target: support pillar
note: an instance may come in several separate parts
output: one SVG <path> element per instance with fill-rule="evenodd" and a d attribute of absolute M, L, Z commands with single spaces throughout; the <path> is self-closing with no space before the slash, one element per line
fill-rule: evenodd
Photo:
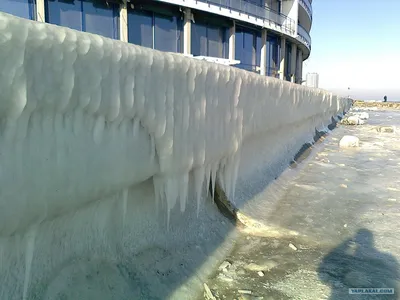
<path fill-rule="evenodd" d="M 191 53 L 191 34 L 192 16 L 191 9 L 189 8 L 185 8 L 184 12 L 183 39 L 183 54 L 188 55 L 192 54 Z"/>
<path fill-rule="evenodd" d="M 120 5 L 120 20 L 119 24 L 120 34 L 120 40 L 126 42 L 128 42 L 128 22 L 127 5 L 125 1 Z"/>
<path fill-rule="evenodd" d="M 297 69 L 297 45 L 293 43 L 292 45 L 291 60 L 291 82 L 294 83 L 296 82 L 296 77 L 297 77 L 296 73 Z"/>
<path fill-rule="evenodd" d="M 303 54 L 301 50 L 299 52 L 299 61 L 298 65 L 299 64 L 298 74 L 299 80 L 298 78 L 299 84 L 302 84 L 303 77 L 302 72 L 303 74 Z"/>
<path fill-rule="evenodd" d="M 45 22 L 45 5 L 44 0 L 37 0 L 36 3 L 36 20 L 41 22 Z"/>
<path fill-rule="evenodd" d="M 285 70 L 285 65 L 286 47 L 286 38 L 282 37 L 281 38 L 281 46 L 280 61 L 279 74 L 279 78 L 282 80 L 284 80 Z"/>
<path fill-rule="evenodd" d="M 229 31 L 229 57 L 228 57 L 231 61 L 235 60 L 235 36 L 236 30 L 235 21 L 233 21 L 233 24 Z"/>
<path fill-rule="evenodd" d="M 262 30 L 261 39 L 261 47 L 260 66 L 260 75 L 267 75 L 268 71 L 267 73 L 267 29 L 263 28 Z"/>

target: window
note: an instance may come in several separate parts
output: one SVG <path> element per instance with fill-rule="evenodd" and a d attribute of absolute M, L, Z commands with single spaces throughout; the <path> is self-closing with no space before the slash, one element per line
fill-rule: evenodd
<path fill-rule="evenodd" d="M 45 0 L 46 18 L 46 22 L 71 28 L 72 29 L 89 32 L 107 37 L 118 39 L 118 14 L 119 8 L 117 4 L 108 4 L 105 2 L 98 0 Z"/>
<path fill-rule="evenodd" d="M 118 5 L 112 4 L 108 4 L 104 1 L 82 0 L 82 11 L 83 23 L 84 31 L 93 33 L 101 35 L 112 38 L 119 39 L 118 32 L 118 15 L 119 9 Z"/>
<path fill-rule="evenodd" d="M 146 47 L 153 48 L 153 14 L 143 11 L 134 11 L 130 10 L 128 16 L 128 41 L 134 44 Z"/>
<path fill-rule="evenodd" d="M 273 35 L 268 35 L 267 38 L 267 63 L 268 73 L 267 71 L 268 76 L 277 77 L 278 77 L 279 62 L 280 52 L 280 41 L 278 37 Z"/>
<path fill-rule="evenodd" d="M 256 71 L 258 66 L 260 65 L 261 43 L 261 33 L 258 31 L 246 28 L 241 27 L 237 27 L 235 37 L 235 59 L 240 60 L 240 64 L 236 66 L 250 71 Z"/>
<path fill-rule="evenodd" d="M 191 29 L 191 51 L 194 56 L 207 56 L 208 52 L 207 48 L 207 28 L 205 24 L 195 23 L 193 23 Z"/>
<path fill-rule="evenodd" d="M 0 11 L 14 15 L 18 17 L 20 17 L 28 19 L 35 19 L 34 14 L 34 9 L 33 0 L 0 0 Z"/>
<path fill-rule="evenodd" d="M 181 52 L 181 40 L 183 25 L 179 18 L 175 16 L 170 16 L 155 14 L 154 19 L 154 31 L 155 43 L 154 48 L 161 51 L 172 52 Z"/>
<path fill-rule="evenodd" d="M 266 6 L 272 10 L 279 13 L 281 12 L 281 1 L 279 0 L 265 0 L 265 6 Z"/>
<path fill-rule="evenodd" d="M 162 51 L 171 52 L 181 52 L 182 46 L 181 47 L 182 41 L 183 23 L 180 17 L 176 15 L 170 14 L 167 12 L 164 14 L 143 10 L 130 10 L 128 12 L 128 41 L 134 44 Z"/>
<path fill-rule="evenodd" d="M 291 56 L 292 51 L 292 47 L 291 44 L 287 43 L 286 42 L 285 63 L 285 74 L 286 80 L 290 81 L 291 80 L 291 76 L 290 76 L 292 73 L 291 66 L 292 54 Z"/>
<path fill-rule="evenodd" d="M 228 58 L 228 28 L 223 26 L 216 25 L 208 23 L 203 23 L 199 22 L 192 23 L 191 36 L 191 44 L 192 54 L 195 56 L 206 56 L 222 58 Z"/>

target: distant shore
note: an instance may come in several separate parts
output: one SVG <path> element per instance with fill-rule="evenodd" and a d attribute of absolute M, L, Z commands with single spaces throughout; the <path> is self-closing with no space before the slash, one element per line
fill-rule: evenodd
<path fill-rule="evenodd" d="M 400 102 L 379 102 L 369 101 L 355 100 L 353 104 L 354 107 L 362 107 L 360 108 L 367 107 L 388 108 L 396 109 L 400 109 Z"/>

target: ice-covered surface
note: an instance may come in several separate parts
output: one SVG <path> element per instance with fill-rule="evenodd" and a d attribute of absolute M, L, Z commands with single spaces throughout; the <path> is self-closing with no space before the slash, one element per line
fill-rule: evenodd
<path fill-rule="evenodd" d="M 253 299 L 298 299 L 307 300 L 324 299 L 337 300 L 358 299 L 354 295 L 349 295 L 349 288 L 358 287 L 390 287 L 395 289 L 395 295 L 362 295 L 359 299 L 400 299 L 400 241 L 398 233 L 400 229 L 400 141 L 398 132 L 380 132 L 376 130 L 382 126 L 398 128 L 400 124 L 400 111 L 381 110 L 371 113 L 367 124 L 363 126 L 341 126 L 333 131 L 319 144 L 312 148 L 309 155 L 303 163 L 285 171 L 270 187 L 261 193 L 259 198 L 263 198 L 264 207 L 259 206 L 259 215 L 265 222 L 265 228 L 247 228 L 244 235 L 238 239 L 232 252 L 225 260 L 230 261 L 230 267 L 225 271 L 214 269 L 215 273 L 207 283 L 218 299 L 236 299 L 240 298 L 239 289 L 251 290 Z M 343 149 L 339 147 L 339 140 L 346 135 L 358 136 L 360 140 L 360 147 Z M 261 278 L 256 272 L 261 270 L 265 273 Z M 294 245 L 298 250 L 293 249 L 290 244 Z"/>
<path fill-rule="evenodd" d="M 102 257 L 120 260 L 128 244 L 141 241 L 129 251 L 143 249 L 149 238 L 145 236 L 146 226 L 155 230 L 156 207 L 166 212 L 166 227 L 169 227 L 170 215 L 178 202 L 182 212 L 193 206 L 199 214 L 204 182 L 211 180 L 214 186 L 217 175 L 230 199 L 234 200 L 235 181 L 248 182 L 262 165 L 273 174 L 306 141 L 312 138 L 316 128 L 323 128 L 331 122 L 331 118 L 347 110 L 351 102 L 324 91 L 311 89 L 229 67 L 191 59 L 178 54 L 164 53 L 61 27 L 19 19 L 0 12 L 0 117 L 1 121 L 0 192 L 0 237 L 5 240 L 0 244 L 0 273 L 1 299 L 26 298 L 35 290 L 33 282 L 46 286 L 50 274 L 70 260 L 76 260 L 97 248 Z M 172 244 L 202 229 L 181 215 L 186 230 L 180 238 L 174 230 L 169 236 Z M 154 192 L 134 198 L 128 191 L 133 185 L 138 190 L 152 177 Z M 133 220 L 132 203 L 136 203 L 139 215 L 144 206 L 153 208 L 153 220 L 149 214 Z M 204 215 L 196 221 L 203 222 L 218 232 L 219 225 L 210 225 L 209 218 Z M 253 156 L 251 151 L 258 142 L 262 151 Z M 23 286 L 12 287 L 13 278 L 21 281 Z M 130 228 L 130 238 L 124 237 L 125 225 Z M 248 194 L 241 192 L 240 201 L 249 200 Z M 160 234 L 156 229 L 153 233 L 156 242 Z M 216 240 L 222 237 L 220 232 L 215 235 Z M 8 270 L 14 265 L 13 276 Z M 68 249 L 66 242 L 74 244 Z M 260 157 L 261 152 L 269 157 Z M 115 232 L 111 238 L 107 233 Z"/>

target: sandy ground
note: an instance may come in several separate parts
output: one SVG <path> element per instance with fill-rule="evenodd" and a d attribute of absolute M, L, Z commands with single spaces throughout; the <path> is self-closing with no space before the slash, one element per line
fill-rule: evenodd
<path fill-rule="evenodd" d="M 210 289 L 202 299 L 321 299 L 400 299 L 400 141 L 400 111 L 369 111 L 370 117 L 366 125 L 352 126 L 339 126 L 327 136 L 323 142 L 315 147 L 304 161 L 286 172 L 258 197 L 268 203 L 259 215 L 262 227 L 244 229 L 232 252 L 205 285 Z M 395 295 L 349 295 L 349 288 L 367 288 L 377 288 L 386 287 L 395 289 Z M 339 140 L 345 135 L 354 135 L 360 139 L 360 148 L 339 149 Z M 394 126 L 399 132 L 377 132 L 381 126 Z"/>

